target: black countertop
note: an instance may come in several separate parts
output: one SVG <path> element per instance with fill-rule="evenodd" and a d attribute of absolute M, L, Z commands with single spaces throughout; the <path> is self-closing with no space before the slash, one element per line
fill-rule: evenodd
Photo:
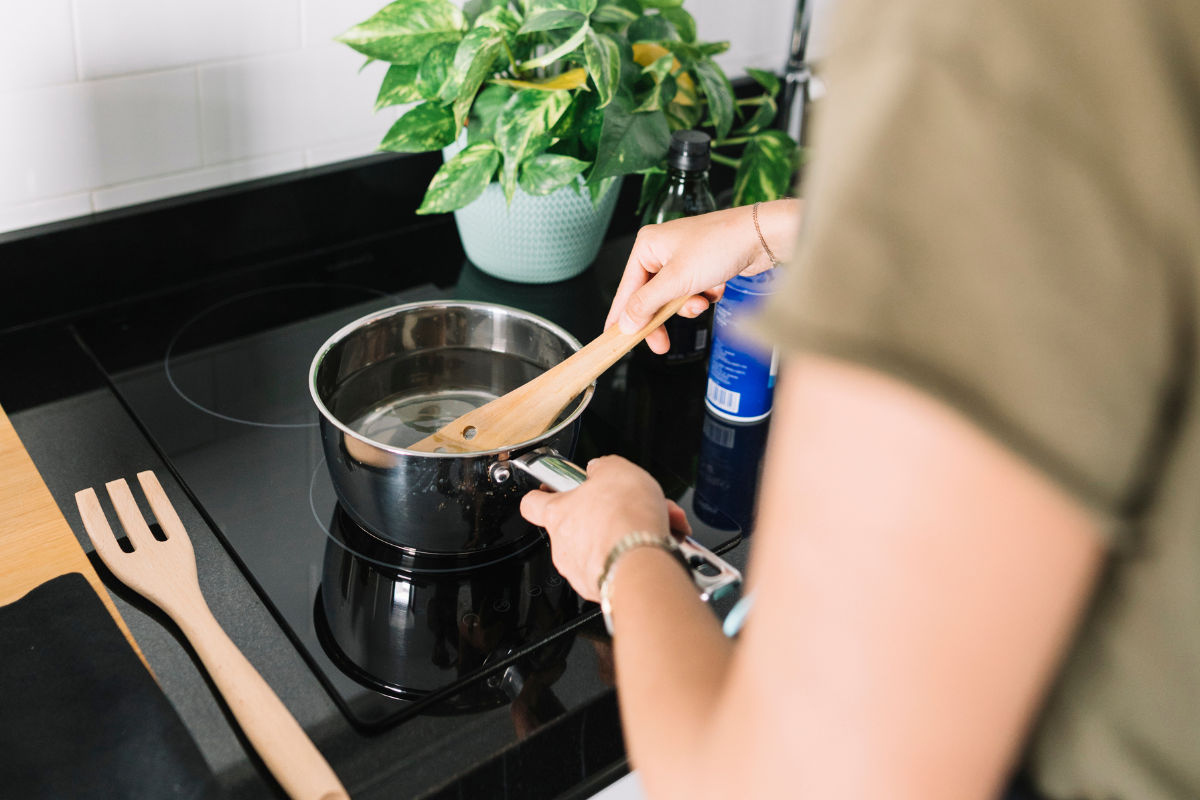
<path fill-rule="evenodd" d="M 556 320 L 585 340 L 596 333 L 632 243 L 637 181 L 627 181 L 608 240 L 597 262 L 582 277 L 555 287 L 515 287 L 463 266 L 452 218 L 416 219 L 411 212 L 430 171 L 429 158 L 380 156 L 334 170 L 254 184 L 46 229 L 39 235 L 0 239 L 0 277 L 19 288 L 0 297 L 0 399 L 61 509 L 101 575 L 165 692 L 220 781 L 233 797 L 284 796 L 253 756 L 183 636 L 158 610 L 115 580 L 94 555 L 73 502 L 74 491 L 150 468 L 157 473 L 193 540 L 202 590 L 218 620 L 316 742 L 354 797 L 586 797 L 626 770 L 614 692 L 596 682 L 612 681 L 603 633 L 595 630 L 576 643 L 571 658 L 588 662 L 554 686 L 566 711 L 529 735 L 517 735 L 509 707 L 459 717 L 419 716 L 378 734 L 363 734 L 348 722 L 288 635 L 122 402 L 95 361 L 128 366 L 162 357 L 162 335 L 214 300 L 263 286 L 312 281 L 389 286 L 389 291 L 426 284 L 528 308 Z M 695 481 L 702 422 L 703 363 L 665 370 L 645 351 L 616 368 L 641 373 L 643 392 L 596 399 L 622 434 L 621 453 Z M 725 555 L 736 566 L 745 566 L 745 544 Z M 591 676 L 576 686 L 570 675 Z M 355 220 L 355 204 L 369 210 Z"/>

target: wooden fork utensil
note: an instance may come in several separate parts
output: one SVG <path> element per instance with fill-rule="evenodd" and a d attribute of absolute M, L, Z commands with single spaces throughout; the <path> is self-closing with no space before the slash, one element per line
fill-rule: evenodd
<path fill-rule="evenodd" d="M 76 493 L 75 497 L 87 532 L 99 556 L 117 578 L 156 604 L 176 622 L 196 651 L 242 729 L 276 779 L 293 800 L 348 800 L 348 795 L 333 770 L 263 678 L 229 638 L 211 612 L 199 588 L 194 550 L 184 527 L 153 472 L 145 471 L 136 476 L 167 539 L 161 542 L 152 535 L 124 478 L 107 484 L 107 490 L 134 551 L 128 554 L 120 548 L 92 487 Z"/>

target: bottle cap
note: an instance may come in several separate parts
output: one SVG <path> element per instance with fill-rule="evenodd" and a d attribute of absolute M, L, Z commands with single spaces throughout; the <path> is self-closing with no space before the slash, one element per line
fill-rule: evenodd
<path fill-rule="evenodd" d="M 679 130 L 672 133 L 667 161 L 670 168 L 686 171 L 704 171 L 710 169 L 710 147 L 711 137 L 704 132 L 693 130 Z"/>

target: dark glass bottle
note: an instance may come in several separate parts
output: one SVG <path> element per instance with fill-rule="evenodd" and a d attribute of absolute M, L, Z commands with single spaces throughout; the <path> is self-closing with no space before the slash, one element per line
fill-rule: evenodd
<path fill-rule="evenodd" d="M 718 206 L 708 184 L 708 173 L 710 166 L 710 137 L 701 131 L 682 130 L 672 134 L 668 156 L 668 171 L 666 181 L 655 200 L 649 204 L 643 216 L 643 224 L 656 224 L 715 211 Z M 667 363 L 679 363 L 700 360 L 707 356 L 711 335 L 712 311 L 711 307 L 697 318 L 689 319 L 674 315 L 665 325 L 671 343 L 670 350 L 663 357 Z"/>

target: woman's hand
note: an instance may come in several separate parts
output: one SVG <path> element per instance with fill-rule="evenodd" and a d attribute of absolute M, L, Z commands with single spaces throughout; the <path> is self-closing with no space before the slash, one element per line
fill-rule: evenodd
<path fill-rule="evenodd" d="M 679 313 L 687 317 L 696 317 L 723 294 L 724 282 L 737 275 L 753 275 L 771 268 L 772 264 L 759 240 L 752 216 L 752 208 L 747 206 L 645 226 L 640 230 L 604 327 L 619 324 L 623 332 L 632 333 L 643 327 L 662 306 L 679 296 L 694 295 Z M 760 229 L 777 258 L 784 259 L 789 255 L 799 222 L 799 201 L 782 200 L 762 204 L 758 211 Z M 646 338 L 647 343 L 655 353 L 664 353 L 670 348 L 666 331 L 660 327 Z"/>
<path fill-rule="evenodd" d="M 533 524 L 546 528 L 551 537 L 553 562 L 558 570 L 585 599 L 597 601 L 599 597 L 597 582 L 605 560 L 614 545 L 629 532 L 640 531 L 665 535 L 672 531 L 687 535 L 690 531 L 685 514 L 674 502 L 665 499 L 661 487 L 645 470 L 618 456 L 608 456 L 592 460 L 588 465 L 588 480 L 579 487 L 563 494 L 533 490 L 524 497 L 521 506 L 522 515 Z"/>

